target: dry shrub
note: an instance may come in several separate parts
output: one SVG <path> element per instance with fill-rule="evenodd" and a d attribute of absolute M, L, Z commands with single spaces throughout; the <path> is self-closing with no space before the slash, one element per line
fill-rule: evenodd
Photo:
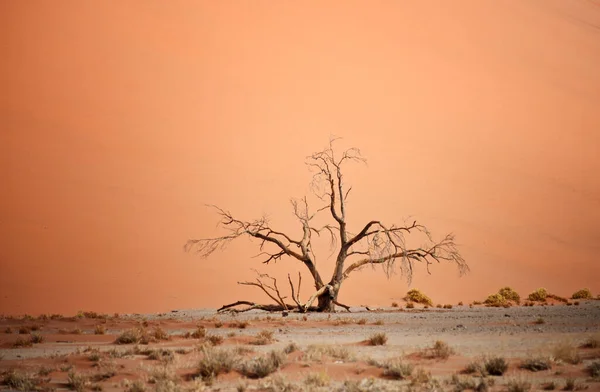
<path fill-rule="evenodd" d="M 357 323 L 357 324 L 361 325 L 365 325 L 367 323 L 367 319 L 366 318 L 362 318 L 358 320 Z"/>
<path fill-rule="evenodd" d="M 545 319 L 541 317 L 539 317 L 533 322 L 533 324 L 542 325 L 540 324 L 545 324 Z"/>
<path fill-rule="evenodd" d="M 100 324 L 97 324 L 94 329 L 94 333 L 97 335 L 103 335 L 106 333 L 106 329 L 104 325 Z"/>
<path fill-rule="evenodd" d="M 412 375 L 413 366 L 409 363 L 403 361 L 399 358 L 395 358 L 387 361 L 381 366 L 379 366 L 384 368 L 383 375 L 387 377 L 398 380 L 402 380 Z"/>
<path fill-rule="evenodd" d="M 146 384 L 141 380 L 135 380 L 133 381 L 125 380 L 123 384 L 124 390 L 126 392 L 145 392 L 146 390 Z"/>
<path fill-rule="evenodd" d="M 39 383 L 39 380 L 32 375 L 27 373 L 18 372 L 13 369 L 7 371 L 3 378 L 2 383 L 10 388 L 13 388 L 20 391 L 31 391 L 36 390 Z"/>
<path fill-rule="evenodd" d="M 442 307 L 445 309 L 451 309 L 454 307 L 450 304 L 446 304 Z"/>
<path fill-rule="evenodd" d="M 386 334 L 384 333 L 376 333 L 372 335 L 367 339 L 368 346 L 369 345 L 374 346 L 378 346 L 385 345 L 388 339 Z"/>
<path fill-rule="evenodd" d="M 380 319 L 378 320 L 377 320 L 372 324 L 377 325 L 384 325 L 384 321 Z"/>
<path fill-rule="evenodd" d="M 491 356 L 493 357 L 488 357 L 484 359 L 483 367 L 487 373 L 487 374 L 496 376 L 500 376 L 504 374 L 508 368 L 508 364 L 506 360 L 502 357 L 496 356 Z"/>
<path fill-rule="evenodd" d="M 33 332 L 30 336 L 31 342 L 35 344 L 42 343 L 43 343 L 45 339 L 44 338 L 41 334 Z"/>
<path fill-rule="evenodd" d="M 25 338 L 23 338 L 19 336 L 13 345 L 13 346 L 17 348 L 30 347 L 34 344 L 33 343 L 31 339 L 31 337 Z"/>
<path fill-rule="evenodd" d="M 552 368 L 552 362 L 550 358 L 541 356 L 536 356 L 538 357 L 533 357 L 523 360 L 519 367 L 533 372 L 548 370 Z"/>
<path fill-rule="evenodd" d="M 4 333 L 8 334 L 12 334 L 13 332 L 12 328 L 9 326 L 4 329 Z"/>
<path fill-rule="evenodd" d="M 136 344 L 140 343 L 144 340 L 145 336 L 145 331 L 139 328 L 132 328 L 125 331 L 120 334 L 115 340 L 115 344 Z"/>
<path fill-rule="evenodd" d="M 564 391 L 578 391 L 587 389 L 587 386 L 580 381 L 574 378 L 569 377 L 565 381 L 565 385 L 563 388 Z"/>
<path fill-rule="evenodd" d="M 600 348 L 600 333 L 597 333 L 593 335 L 589 337 L 588 337 L 582 346 L 584 348 Z"/>
<path fill-rule="evenodd" d="M 250 343 L 250 344 L 257 345 L 265 345 L 270 344 L 274 342 L 273 331 L 265 330 L 261 331 L 260 331 Z"/>
<path fill-rule="evenodd" d="M 21 334 L 30 334 L 32 330 L 31 331 L 31 327 L 27 326 L 20 326 L 18 329 L 18 333 Z"/>
<path fill-rule="evenodd" d="M 548 296 L 548 291 L 544 288 L 539 288 L 533 292 L 529 294 L 528 299 L 529 301 L 538 302 L 545 302 Z"/>
<path fill-rule="evenodd" d="M 347 348 L 342 346 L 326 345 L 309 345 L 307 349 L 303 356 L 304 359 L 311 361 L 322 361 L 324 355 L 337 360 L 348 361 L 353 360 L 353 355 Z"/>
<path fill-rule="evenodd" d="M 220 328 L 224 325 L 223 324 L 221 321 L 217 321 L 217 323 L 216 321 L 214 325 L 215 327 L 216 328 Z"/>
<path fill-rule="evenodd" d="M 398 308 L 399 306 L 400 305 L 396 302 L 392 302 L 391 306 L 394 308 Z"/>
<path fill-rule="evenodd" d="M 163 330 L 160 326 L 155 326 L 151 333 L 151 335 L 152 337 L 157 340 L 168 340 L 171 338 L 170 337 L 167 332 Z"/>
<path fill-rule="evenodd" d="M 334 326 L 344 325 L 348 325 L 353 323 L 353 320 L 349 318 L 338 318 L 340 319 L 336 319 L 333 323 Z"/>
<path fill-rule="evenodd" d="M 203 358 L 198 362 L 198 375 L 204 380 L 209 380 L 217 376 L 222 373 L 227 373 L 231 371 L 238 361 L 238 357 L 233 353 L 227 350 L 221 349 L 216 349 L 211 347 L 205 346 L 202 349 Z"/>
<path fill-rule="evenodd" d="M 512 379 L 514 380 L 510 380 L 507 384 L 507 391 L 510 392 L 526 392 L 530 391 L 532 386 L 531 382 L 528 381 L 524 379 Z"/>
<path fill-rule="evenodd" d="M 323 370 L 322 372 L 316 373 L 312 373 L 306 376 L 303 383 L 310 387 L 324 387 L 329 385 L 331 380 L 327 373 L 326 374 Z"/>
<path fill-rule="evenodd" d="M 448 359 L 450 355 L 454 354 L 454 350 L 445 342 L 440 340 L 437 340 L 432 347 L 428 348 L 423 351 L 423 357 L 431 359 Z"/>
<path fill-rule="evenodd" d="M 555 345 L 553 349 L 553 356 L 555 360 L 561 361 L 565 363 L 574 364 L 578 364 L 582 361 L 580 356 L 575 345 L 570 342 L 564 341 Z"/>
<path fill-rule="evenodd" d="M 595 361 L 591 363 L 586 367 L 586 370 L 592 378 L 596 379 L 600 379 L 600 361 Z"/>
<path fill-rule="evenodd" d="M 161 363 L 166 364 L 174 362 L 175 358 L 173 351 L 166 349 L 158 349 L 156 350 L 151 350 L 147 355 L 149 360 L 159 360 Z"/>
<path fill-rule="evenodd" d="M 197 326 L 196 330 L 193 331 L 190 335 L 192 338 L 197 339 L 201 339 L 205 337 L 206 337 L 207 332 L 205 328 L 202 326 Z"/>
<path fill-rule="evenodd" d="M 285 357 L 282 352 L 274 351 L 270 351 L 267 355 L 258 357 L 240 364 L 237 368 L 238 372 L 249 378 L 263 378 L 276 371 L 284 364 Z"/>
<path fill-rule="evenodd" d="M 559 296 L 554 294 L 547 294 L 547 298 L 550 298 L 556 300 L 560 302 L 567 303 L 568 301 L 568 299 Z"/>
<path fill-rule="evenodd" d="M 575 292 L 571 297 L 571 299 L 593 299 L 593 296 L 591 292 L 588 288 L 584 288 Z"/>
<path fill-rule="evenodd" d="M 405 307 L 408 309 L 412 309 L 416 307 L 415 306 L 413 302 L 408 302 Z"/>
<path fill-rule="evenodd" d="M 427 296 L 424 294 L 419 290 L 415 288 L 408 291 L 406 297 L 404 297 L 404 300 L 408 302 L 413 302 L 425 305 L 432 306 L 433 306 L 432 300 Z"/>
<path fill-rule="evenodd" d="M 236 328 L 243 329 L 247 328 L 250 324 L 249 322 L 245 321 L 238 321 L 240 322 L 236 322 L 229 324 L 230 329 L 231 328 Z"/>
<path fill-rule="evenodd" d="M 219 345 L 223 343 L 224 339 L 222 336 L 218 335 L 210 335 L 206 337 L 206 340 L 212 344 L 214 346 Z"/>
<path fill-rule="evenodd" d="M 67 387 L 72 390 L 79 392 L 84 391 L 90 384 L 89 379 L 84 375 L 77 373 L 73 370 L 68 372 L 67 383 Z"/>
<path fill-rule="evenodd" d="M 299 348 L 296 343 L 292 342 L 291 342 L 283 349 L 284 353 L 289 354 L 298 350 L 299 350 Z"/>

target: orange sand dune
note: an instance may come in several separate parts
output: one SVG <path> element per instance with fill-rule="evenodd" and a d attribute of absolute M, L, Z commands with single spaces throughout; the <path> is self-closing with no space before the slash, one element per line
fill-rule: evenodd
<path fill-rule="evenodd" d="M 460 280 L 451 266 L 435 266 L 431 276 L 420 270 L 412 282 L 439 303 L 478 299 L 506 284 L 524 293 L 541 286 L 564 296 L 585 285 L 598 294 L 600 283 L 600 160 L 600 2 L 589 0 L 508 0 L 500 2 L 440 1 L 413 2 L 241 3 L 207 2 L 1 2 L 0 9 L 1 40 L 0 151 L 1 202 L 0 207 L 0 311 L 9 313 L 72 312 L 79 310 L 152 312 L 176 308 L 216 306 L 242 298 L 259 299 L 261 294 L 234 284 L 252 276 L 249 267 L 262 268 L 252 243 L 240 242 L 205 262 L 181 251 L 188 237 L 216 235 L 216 217 L 203 204 L 217 203 L 248 219 L 268 213 L 276 226 L 297 231 L 287 200 L 307 193 L 310 176 L 302 162 L 306 155 L 323 147 L 331 134 L 342 135 L 346 146 L 360 146 L 370 165 L 349 169 L 346 180 L 354 185 L 348 213 L 352 231 L 372 217 L 396 223 L 411 215 L 429 225 L 438 235 L 454 231 L 473 272 Z M 340 294 L 344 303 L 388 304 L 405 293 L 408 285 L 399 276 L 387 282 L 379 271 L 368 271 L 351 279 Z M 270 270 L 279 278 L 300 265 L 287 259 Z M 319 263 L 329 276 L 325 243 Z"/>

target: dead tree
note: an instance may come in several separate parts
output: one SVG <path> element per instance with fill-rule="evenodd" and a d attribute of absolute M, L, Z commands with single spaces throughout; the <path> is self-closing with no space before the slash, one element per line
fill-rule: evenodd
<path fill-rule="evenodd" d="M 258 304 L 248 301 L 240 301 L 224 306 L 220 310 L 233 309 L 237 306 L 248 305 L 244 310 L 259 309 L 271 311 L 333 311 L 336 305 L 349 309 L 337 301 L 342 284 L 354 273 L 368 266 L 381 265 L 388 278 L 397 270 L 410 282 L 415 262 L 424 264 L 428 273 L 431 264 L 446 261 L 456 264 L 460 274 L 468 272 L 468 266 L 458 251 L 453 233 L 435 241 L 427 228 L 416 221 L 399 226 L 385 224 L 379 220 L 368 221 L 357 234 L 350 233 L 347 226 L 346 203 L 352 187 L 346 188 L 343 178 L 342 168 L 349 162 L 366 162 L 357 148 L 351 148 L 338 155 L 334 150 L 335 139 L 331 139 L 327 148 L 308 157 L 306 163 L 314 173 L 312 184 L 313 193 L 323 204 L 321 208 L 311 211 L 306 197 L 291 201 L 294 214 L 301 226 L 301 234 L 295 237 L 271 227 L 267 218 L 247 222 L 236 218 L 228 211 L 213 205 L 221 218 L 220 225 L 228 233 L 219 237 L 187 240 L 184 250 L 197 252 L 201 257 L 207 257 L 217 250 L 224 250 L 231 241 L 246 236 L 259 240 L 260 256 L 264 256 L 263 265 L 276 262 L 283 258 L 295 259 L 306 267 L 314 283 L 315 290 L 305 303 L 300 301 L 300 275 L 296 289 L 288 274 L 293 303 L 286 303 L 280 292 L 275 279 L 265 274 L 259 274 L 255 282 L 238 282 L 239 284 L 256 286 L 265 292 L 275 304 L 267 305 Z M 318 236 L 323 233 L 329 234 L 336 256 L 334 270 L 330 279 L 325 282 L 317 269 L 312 244 L 313 235 Z M 424 238 L 424 245 L 414 248 L 407 246 L 406 237 L 410 234 L 421 234 Z M 331 223 L 318 227 L 312 223 L 319 214 L 328 214 Z"/>

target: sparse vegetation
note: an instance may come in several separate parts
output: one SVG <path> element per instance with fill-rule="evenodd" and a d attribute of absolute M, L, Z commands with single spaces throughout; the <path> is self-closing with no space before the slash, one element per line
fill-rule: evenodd
<path fill-rule="evenodd" d="M 502 297 L 509 301 L 512 301 L 516 303 L 516 304 L 520 304 L 520 296 L 515 290 L 510 287 L 506 286 L 508 287 L 501 288 L 498 292 Z"/>
<path fill-rule="evenodd" d="M 205 337 L 206 337 L 207 332 L 205 328 L 203 326 L 199 326 L 191 333 L 191 337 L 195 339 L 201 339 Z"/>
<path fill-rule="evenodd" d="M 154 327 L 151 333 L 151 337 L 158 341 L 162 340 L 166 340 L 165 341 L 170 339 L 170 337 L 167 332 L 163 330 L 160 326 L 155 326 L 157 327 Z"/>
<path fill-rule="evenodd" d="M 120 334 L 116 339 L 114 344 L 135 344 L 139 343 L 144 339 L 145 331 L 139 328 L 132 328 L 125 331 Z"/>
<path fill-rule="evenodd" d="M 413 366 L 409 363 L 403 361 L 399 358 L 395 358 L 387 361 L 381 366 L 379 366 L 384 368 L 383 375 L 386 377 L 393 378 L 391 379 L 401 380 L 405 379 L 411 375 L 413 371 Z"/>
<path fill-rule="evenodd" d="M 550 382 L 543 383 L 541 386 L 541 389 L 546 391 L 555 390 L 556 388 L 557 387 L 555 382 L 554 381 L 550 381 Z"/>
<path fill-rule="evenodd" d="M 502 357 L 497 356 L 493 356 L 484 359 L 484 368 L 488 375 L 500 376 L 504 374 L 508 368 L 508 364 L 506 360 Z"/>
<path fill-rule="evenodd" d="M 510 380 L 507 384 L 507 391 L 510 392 L 528 392 L 530 389 L 531 391 L 532 383 L 524 379 L 512 379 L 514 380 Z"/>
<path fill-rule="evenodd" d="M 94 330 L 94 334 L 99 335 L 104 335 L 106 332 L 106 328 L 103 324 L 99 324 L 95 326 Z"/>
<path fill-rule="evenodd" d="M 238 361 L 238 357 L 228 350 L 212 348 L 206 346 L 202 348 L 203 357 L 198 364 L 198 375 L 204 380 L 208 380 L 216 377 L 220 374 L 230 372 L 234 367 Z"/>
<path fill-rule="evenodd" d="M 362 318 L 358 320 L 357 323 L 359 325 L 365 325 L 367 323 L 367 319 L 366 318 Z"/>
<path fill-rule="evenodd" d="M 510 306 L 510 302 L 500 294 L 493 294 L 488 296 L 486 300 L 483 302 L 486 306 L 491 307 L 503 307 Z"/>
<path fill-rule="evenodd" d="M 398 308 L 399 306 L 400 305 L 396 302 L 392 302 L 391 306 L 394 308 Z"/>
<path fill-rule="evenodd" d="M 539 288 L 533 292 L 529 294 L 528 299 L 529 301 L 538 302 L 544 302 L 547 300 L 548 294 L 547 290 L 544 288 Z"/>
<path fill-rule="evenodd" d="M 571 299 L 593 299 L 593 296 L 591 292 L 588 288 L 584 288 L 575 292 L 571 297 Z"/>
<path fill-rule="evenodd" d="M 13 345 L 14 347 L 18 348 L 31 347 L 33 344 L 31 337 L 25 338 L 19 336 Z"/>
<path fill-rule="evenodd" d="M 32 330 L 31 329 L 29 326 L 20 326 L 18 330 L 18 333 L 21 334 L 30 334 Z"/>
<path fill-rule="evenodd" d="M 377 320 L 372 324 L 376 325 L 381 326 L 379 325 L 384 325 L 384 321 L 380 319 Z"/>
<path fill-rule="evenodd" d="M 533 323 L 537 325 L 545 324 L 545 319 L 541 317 L 538 317 Z"/>
<path fill-rule="evenodd" d="M 274 351 L 270 351 L 267 355 L 258 357 L 240 364 L 237 369 L 243 376 L 250 378 L 263 378 L 276 371 L 283 365 L 285 357 L 282 352 Z"/>
<path fill-rule="evenodd" d="M 574 378 L 568 377 L 565 381 L 565 385 L 563 388 L 564 391 L 578 391 L 582 390 L 587 389 L 587 386 L 580 381 Z"/>
<path fill-rule="evenodd" d="M 219 345 L 223 343 L 224 339 L 222 336 L 218 335 L 208 335 L 206 338 L 207 341 L 214 346 L 215 346 Z"/>
<path fill-rule="evenodd" d="M 273 334 L 273 332 L 268 330 L 261 330 L 255 337 L 250 343 L 250 344 L 257 345 L 265 345 L 273 343 L 274 339 Z"/>
<path fill-rule="evenodd" d="M 586 340 L 582 346 L 584 348 L 600 348 L 600 333 L 596 333 L 596 334 L 589 337 Z"/>
<path fill-rule="evenodd" d="M 426 295 L 419 290 L 415 288 L 408 291 L 406 297 L 404 297 L 404 300 L 408 302 L 412 302 L 430 306 L 433 306 L 433 303 L 431 299 Z"/>
<path fill-rule="evenodd" d="M 372 335 L 367 339 L 367 343 L 372 346 L 376 346 L 385 345 L 388 339 L 386 334 L 384 333 L 376 333 Z"/>
<path fill-rule="evenodd" d="M 229 324 L 230 329 L 231 328 L 236 328 L 243 329 L 247 328 L 250 324 L 248 321 L 240 321 Z"/>
<path fill-rule="evenodd" d="M 564 362 L 570 364 L 577 364 L 581 362 L 581 358 L 579 354 L 575 345 L 568 341 L 564 341 L 556 344 L 553 349 L 553 355 L 556 360 Z"/>
<path fill-rule="evenodd" d="M 450 304 L 446 304 L 442 307 L 445 309 L 451 309 L 454 307 Z"/>
<path fill-rule="evenodd" d="M 35 390 L 39 382 L 33 375 L 27 373 L 19 372 L 13 369 L 12 369 L 5 373 L 3 378 L 2 383 L 10 388 L 13 388 L 20 391 L 31 391 Z"/>
<path fill-rule="evenodd" d="M 284 353 L 289 354 L 298 350 L 299 350 L 299 348 L 296 343 L 292 342 L 291 342 L 283 349 Z"/>
<path fill-rule="evenodd" d="M 33 332 L 32 334 L 31 332 L 30 338 L 32 343 L 35 344 L 43 343 L 45 339 L 44 340 L 44 336 L 39 333 Z"/>
<path fill-rule="evenodd" d="M 548 370 L 552 368 L 552 362 L 550 358 L 542 356 L 538 356 L 529 358 L 523 360 L 519 367 L 533 372 Z"/>
<path fill-rule="evenodd" d="M 413 302 L 408 302 L 405 307 L 407 308 L 405 309 L 413 309 L 415 306 Z"/>
<path fill-rule="evenodd" d="M 67 387 L 72 390 L 79 392 L 83 392 L 90 383 L 87 377 L 81 374 L 77 373 L 73 370 L 69 370 L 67 378 Z"/>
<path fill-rule="evenodd" d="M 307 349 L 303 356 L 303 359 L 311 361 L 322 361 L 323 356 L 327 356 L 337 360 L 348 361 L 352 360 L 353 356 L 351 352 L 347 348 L 342 346 L 324 345 L 309 345 Z"/>
<path fill-rule="evenodd" d="M 440 340 L 437 340 L 432 347 L 425 349 L 422 353 L 424 358 L 435 359 L 449 359 L 450 355 L 454 354 L 454 350 L 445 342 Z"/>
<path fill-rule="evenodd" d="M 145 392 L 146 390 L 146 384 L 141 380 L 136 380 L 132 381 L 126 380 L 124 383 L 124 391 L 127 392 Z"/>
<path fill-rule="evenodd" d="M 310 387 L 324 387 L 330 384 L 330 378 L 327 373 L 326 374 L 323 370 L 322 372 L 316 373 L 312 373 L 306 376 L 303 383 Z"/>
<path fill-rule="evenodd" d="M 586 367 L 586 370 L 592 378 L 596 379 L 600 379 L 600 361 L 595 361 L 591 363 Z"/>

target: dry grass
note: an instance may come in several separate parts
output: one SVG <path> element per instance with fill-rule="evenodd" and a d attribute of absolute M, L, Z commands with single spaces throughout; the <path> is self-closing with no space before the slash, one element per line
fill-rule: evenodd
<path fill-rule="evenodd" d="M 146 384 L 141 380 L 135 380 L 133 381 L 125 380 L 123 385 L 124 389 L 125 392 L 145 392 L 146 390 Z"/>
<path fill-rule="evenodd" d="M 445 342 L 440 340 L 437 340 L 432 347 L 423 350 L 422 354 L 424 358 L 433 359 L 447 359 L 454 354 L 454 350 Z"/>
<path fill-rule="evenodd" d="M 167 332 L 163 330 L 160 326 L 157 326 L 152 329 L 150 336 L 156 340 L 159 341 L 164 340 L 162 341 L 170 340 L 170 337 Z"/>
<path fill-rule="evenodd" d="M 531 382 L 525 379 L 512 379 L 514 380 L 510 380 L 507 384 L 507 392 L 527 392 L 531 390 L 532 386 Z"/>
<path fill-rule="evenodd" d="M 276 371 L 284 364 L 285 357 L 282 352 L 274 351 L 270 351 L 267 355 L 258 357 L 240 364 L 237 368 L 238 372 L 248 378 L 263 378 Z"/>
<path fill-rule="evenodd" d="M 114 343 L 117 344 L 136 344 L 140 343 L 144 340 L 145 336 L 145 331 L 139 328 L 132 328 L 125 331 L 120 334 L 116 339 Z"/>
<path fill-rule="evenodd" d="M 446 304 L 442 306 L 444 307 L 442 308 L 447 309 L 451 309 L 454 307 L 450 304 Z"/>
<path fill-rule="evenodd" d="M 367 323 L 367 319 L 366 318 L 362 318 L 358 320 L 357 323 L 359 325 L 365 325 Z"/>
<path fill-rule="evenodd" d="M 578 391 L 587 389 L 587 386 L 580 381 L 574 378 L 569 377 L 565 381 L 565 385 L 563 388 L 564 391 Z"/>
<path fill-rule="evenodd" d="M 552 369 L 552 361 L 550 358 L 542 356 L 537 356 L 529 358 L 523 360 L 519 366 L 521 369 L 525 369 L 534 372 Z"/>
<path fill-rule="evenodd" d="M 541 317 L 538 317 L 533 323 L 533 324 L 540 325 L 545 324 L 545 319 Z"/>
<path fill-rule="evenodd" d="M 13 347 L 17 348 L 30 347 L 34 344 L 33 343 L 31 339 L 31 337 L 24 338 L 19 336 L 13 345 Z"/>
<path fill-rule="evenodd" d="M 591 377 L 595 379 L 600 379 L 600 361 L 595 361 L 591 363 L 586 367 L 586 370 Z"/>
<path fill-rule="evenodd" d="M 211 345 L 216 346 L 221 344 L 224 342 L 224 338 L 222 336 L 218 335 L 210 335 L 206 337 L 206 339 Z"/>
<path fill-rule="evenodd" d="M 13 369 L 12 369 L 5 373 L 3 378 L 2 383 L 10 388 L 13 388 L 20 391 L 31 391 L 36 390 L 39 383 L 39 380 L 31 374 L 19 372 Z"/>
<path fill-rule="evenodd" d="M 396 302 L 392 302 L 391 307 L 396 308 L 400 307 L 398 306 L 400 305 Z"/>
<path fill-rule="evenodd" d="M 199 362 L 197 367 L 198 375 L 204 380 L 208 380 L 216 377 L 222 373 L 227 373 L 231 371 L 238 361 L 238 357 L 233 353 L 227 350 L 210 348 L 205 346 L 202 350 L 203 357 Z"/>
<path fill-rule="evenodd" d="M 403 361 L 399 358 L 395 358 L 387 361 L 378 367 L 383 367 L 384 371 L 383 372 L 383 376 L 397 380 L 402 380 L 412 375 L 413 370 L 413 366 L 409 363 Z"/>
<path fill-rule="evenodd" d="M 249 322 L 245 321 L 241 321 L 237 322 L 231 323 L 229 325 L 230 328 L 236 328 L 243 329 L 247 328 L 250 324 Z"/>
<path fill-rule="evenodd" d="M 95 326 L 94 330 L 94 334 L 99 335 L 104 335 L 106 332 L 106 328 L 104 325 L 100 324 L 99 324 Z"/>
<path fill-rule="evenodd" d="M 299 350 L 299 348 L 296 343 L 292 342 L 291 342 L 283 349 L 284 353 L 289 354 L 298 350 Z"/>
<path fill-rule="evenodd" d="M 67 378 L 67 387 L 72 390 L 79 392 L 83 392 L 90 384 L 89 379 L 85 376 L 81 374 L 77 373 L 73 370 L 69 370 Z"/>
<path fill-rule="evenodd" d="M 487 374 L 496 376 L 500 376 L 504 374 L 508 369 L 508 363 L 503 357 L 495 356 L 485 358 L 483 363 L 483 367 L 487 373 Z"/>
<path fill-rule="evenodd" d="M 366 341 L 368 345 L 375 346 L 379 346 L 384 345 L 386 344 L 388 339 L 386 334 L 384 333 L 376 333 L 372 335 Z"/>
<path fill-rule="evenodd" d="M 205 338 L 207 333 L 206 329 L 202 326 L 198 326 L 191 334 L 190 336 L 195 339 L 200 339 Z"/>
<path fill-rule="evenodd" d="M 31 332 L 30 338 L 32 343 L 35 344 L 43 343 L 45 339 L 44 340 L 44 336 L 38 333 L 33 332 L 32 334 Z"/>
<path fill-rule="evenodd" d="M 304 384 L 310 387 L 318 387 L 316 388 L 328 386 L 330 384 L 331 380 L 327 373 L 323 371 L 322 372 L 316 373 L 312 373 L 306 376 L 304 380 Z"/>
<path fill-rule="evenodd" d="M 582 347 L 585 348 L 600 348 L 600 333 L 597 333 L 587 338 L 585 342 L 583 343 Z"/>
<path fill-rule="evenodd" d="M 261 331 L 260 331 L 250 343 L 250 344 L 257 345 L 265 345 L 270 344 L 274 342 L 273 331 L 265 330 Z"/>
<path fill-rule="evenodd" d="M 552 353 L 555 360 L 570 364 L 579 364 L 582 360 L 577 350 L 577 347 L 572 343 L 567 341 L 563 341 L 556 344 L 553 349 Z"/>
<path fill-rule="evenodd" d="M 408 291 L 406 296 L 404 297 L 404 301 L 417 303 L 430 306 L 433 306 L 433 303 L 431 299 L 419 290 L 415 288 Z"/>
<path fill-rule="evenodd" d="M 309 345 L 307 349 L 302 358 L 309 361 L 317 361 L 321 362 L 323 360 L 323 356 L 327 356 L 331 358 L 336 360 L 349 361 L 353 360 L 353 355 L 347 348 L 342 346 L 326 345 Z"/>
<path fill-rule="evenodd" d="M 377 325 L 384 325 L 384 321 L 380 319 L 377 320 L 372 324 Z"/>

